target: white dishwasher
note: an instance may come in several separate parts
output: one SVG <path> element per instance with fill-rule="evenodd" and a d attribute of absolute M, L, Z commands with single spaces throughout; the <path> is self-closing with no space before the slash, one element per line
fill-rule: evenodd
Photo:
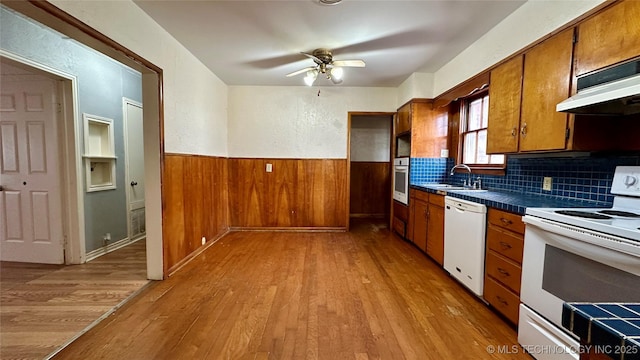
<path fill-rule="evenodd" d="M 486 220 L 486 206 L 482 204 L 447 196 L 445 200 L 444 256 L 444 267 L 449 273 L 477 295 L 481 297 L 483 293 Z"/>

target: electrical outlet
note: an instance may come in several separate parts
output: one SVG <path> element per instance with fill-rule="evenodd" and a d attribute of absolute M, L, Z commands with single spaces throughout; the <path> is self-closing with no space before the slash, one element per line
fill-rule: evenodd
<path fill-rule="evenodd" d="M 206 241 L 206 237 L 203 236 L 201 240 L 201 244 L 204 245 L 205 245 Z"/>
<path fill-rule="evenodd" d="M 551 191 L 552 189 L 552 177 L 544 177 L 543 182 L 543 190 L 547 191 Z"/>
<path fill-rule="evenodd" d="M 111 234 L 109 233 L 105 233 L 102 238 L 103 242 L 103 246 L 109 245 L 108 244 L 111 240 Z"/>

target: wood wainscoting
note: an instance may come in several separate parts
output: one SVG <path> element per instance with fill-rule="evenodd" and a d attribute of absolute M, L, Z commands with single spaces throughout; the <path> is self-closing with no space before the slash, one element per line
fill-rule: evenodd
<path fill-rule="evenodd" d="M 351 161 L 350 198 L 350 215 L 353 217 L 384 217 L 388 218 L 390 211 L 391 185 L 390 162 L 361 162 Z"/>
<path fill-rule="evenodd" d="M 163 187 L 163 212 L 164 262 L 165 274 L 169 274 L 205 247 L 201 242 L 202 237 L 206 237 L 207 243 L 219 238 L 229 230 L 228 191 L 228 171 L 226 158 L 194 155 L 166 154 L 164 160 Z"/>
<path fill-rule="evenodd" d="M 258 159 L 230 158 L 229 163 L 229 171 L 230 221 L 231 227 L 245 229 L 287 228 L 292 229 L 346 229 L 347 211 L 346 207 L 348 194 L 347 181 L 347 159 Z M 266 172 L 267 163 L 272 165 L 272 172 Z"/>

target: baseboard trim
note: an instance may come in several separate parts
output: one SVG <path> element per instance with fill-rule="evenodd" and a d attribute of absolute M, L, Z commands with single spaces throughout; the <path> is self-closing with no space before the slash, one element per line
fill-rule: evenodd
<path fill-rule="evenodd" d="M 263 232 L 321 232 L 346 232 L 348 228 L 344 227 L 231 227 L 229 231 L 240 232 L 246 231 Z"/>
<path fill-rule="evenodd" d="M 369 218 L 382 219 L 389 216 L 388 214 L 360 214 L 354 213 L 356 214 L 349 214 L 350 218 Z"/>
<path fill-rule="evenodd" d="M 86 262 L 90 261 L 114 251 L 143 239 L 146 239 L 146 235 L 135 238 L 134 240 L 130 240 L 128 237 L 94 250 L 86 254 Z"/>
<path fill-rule="evenodd" d="M 230 233 L 230 229 L 228 229 L 215 238 L 207 242 L 181 260 L 173 266 L 167 270 L 167 278 L 172 276 L 179 270 L 193 259 L 199 255 L 215 243 Z"/>

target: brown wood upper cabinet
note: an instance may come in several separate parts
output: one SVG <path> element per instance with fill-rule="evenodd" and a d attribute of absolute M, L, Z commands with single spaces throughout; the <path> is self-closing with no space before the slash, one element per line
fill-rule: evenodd
<path fill-rule="evenodd" d="M 523 61 L 524 57 L 519 55 L 495 68 L 491 73 L 491 83 L 489 89 L 489 105 L 487 139 L 487 153 L 511 153 L 518 152 L 520 120 L 520 108 L 522 88 Z"/>
<path fill-rule="evenodd" d="M 578 25 L 578 34 L 575 52 L 575 75 L 578 76 L 636 57 L 640 54 L 640 1 L 626 0 L 618 3 L 602 11 Z"/>
<path fill-rule="evenodd" d="M 412 142 L 411 156 L 416 157 L 433 158 L 441 156 L 441 150 L 448 149 L 449 136 L 449 116 L 448 107 L 433 108 L 433 101 L 424 102 L 416 103 L 416 107 L 415 115 L 412 120 L 411 144 Z"/>
<path fill-rule="evenodd" d="M 507 153 L 554 150 L 565 150 L 567 142 L 568 115 L 556 112 L 555 106 L 570 95 L 573 36 L 574 29 L 570 28 L 536 45 L 523 55 L 517 56 L 492 70 L 489 97 L 489 113 L 487 153 Z"/>
<path fill-rule="evenodd" d="M 407 132 L 411 131 L 412 104 L 411 101 L 398 109 L 395 119 L 394 130 L 394 134 L 398 135 Z"/>

